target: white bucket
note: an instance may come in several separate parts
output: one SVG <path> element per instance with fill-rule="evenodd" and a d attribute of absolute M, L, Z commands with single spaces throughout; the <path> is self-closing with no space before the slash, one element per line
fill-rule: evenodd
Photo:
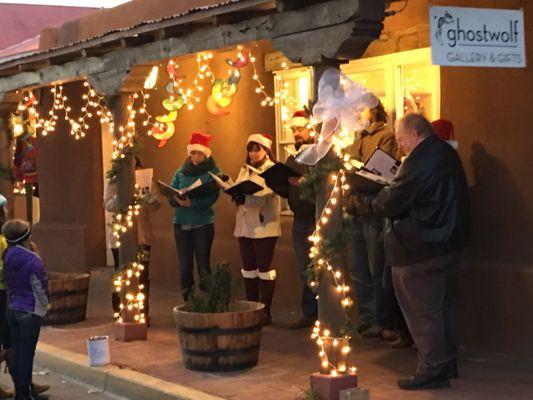
<path fill-rule="evenodd" d="M 110 363 L 109 340 L 109 336 L 96 336 L 90 337 L 87 341 L 87 348 L 89 363 L 89 367 L 95 367 L 104 366 Z"/>

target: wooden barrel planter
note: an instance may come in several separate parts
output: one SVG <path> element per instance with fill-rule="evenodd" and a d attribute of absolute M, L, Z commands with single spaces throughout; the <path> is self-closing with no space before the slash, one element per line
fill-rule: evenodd
<path fill-rule="evenodd" d="M 50 308 L 43 322 L 46 325 L 64 325 L 84 321 L 86 318 L 86 314 L 88 295 L 90 276 L 89 274 L 61 273 L 52 273 L 48 273 L 50 297 Z"/>
<path fill-rule="evenodd" d="M 191 370 L 216 372 L 241 370 L 253 367 L 257 365 L 259 355 L 261 335 L 261 317 L 264 312 L 264 305 L 261 303 L 245 301 L 237 301 L 230 304 L 230 311 L 226 313 L 193 313 L 184 311 L 184 305 L 173 308 L 174 317 L 180 340 L 182 354 L 185 367 Z"/>

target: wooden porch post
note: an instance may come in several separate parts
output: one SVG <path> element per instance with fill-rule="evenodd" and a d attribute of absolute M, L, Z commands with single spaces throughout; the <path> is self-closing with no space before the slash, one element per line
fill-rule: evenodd
<path fill-rule="evenodd" d="M 131 203 L 134 197 L 135 187 L 135 168 L 134 170 L 135 161 L 133 157 L 129 157 L 122 164 L 118 171 L 116 180 L 117 190 L 117 206 L 119 210 L 126 210 Z M 136 221 L 134 219 L 133 227 L 125 233 L 121 235 L 119 253 L 119 262 L 120 266 L 128 264 L 135 261 L 138 251 L 138 245 Z M 128 104 L 128 94 L 122 93 L 111 98 L 114 127 L 113 136 L 117 141 L 121 135 L 120 126 L 126 126 L 128 116 L 127 106 Z M 124 321 L 128 323 L 133 321 Z"/>

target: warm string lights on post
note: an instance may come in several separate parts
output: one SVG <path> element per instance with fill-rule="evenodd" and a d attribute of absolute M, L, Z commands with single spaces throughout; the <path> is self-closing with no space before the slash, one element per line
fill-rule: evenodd
<path fill-rule="evenodd" d="M 144 304 L 145 296 L 143 292 L 144 286 L 140 281 L 140 277 L 144 268 L 142 261 L 142 250 L 137 256 L 136 260 L 123 268 L 116 274 L 113 282 L 115 291 L 120 299 L 119 311 L 114 314 L 115 321 L 119 323 L 128 322 L 133 322 L 143 324 L 146 322 L 144 310 Z"/>
<path fill-rule="evenodd" d="M 330 175 L 332 190 L 330 196 L 325 205 L 320 216 L 317 220 L 315 230 L 308 240 L 312 243 L 309 255 L 313 263 L 314 269 L 314 277 L 309 283 L 312 288 L 317 288 L 320 283 L 318 278 L 324 274 L 330 274 L 333 283 L 340 298 L 340 303 L 345 311 L 345 319 L 349 321 L 348 309 L 353 305 L 353 301 L 349 295 L 350 288 L 346 283 L 342 271 L 334 266 L 328 259 L 330 255 L 323 250 L 324 243 L 323 230 L 328 224 L 337 207 L 341 206 L 341 200 L 344 192 L 350 189 L 346 181 L 347 165 L 351 167 L 349 154 L 345 154 L 345 150 L 349 143 L 348 134 L 342 128 L 333 138 L 333 148 L 337 156 L 344 161 L 340 170 Z M 328 328 L 322 329 L 321 324 L 317 319 L 311 337 L 316 343 L 319 349 L 318 353 L 323 371 L 333 376 L 357 373 L 357 367 L 348 365 L 348 354 L 352 351 L 349 343 L 351 336 L 347 329 L 342 337 L 333 337 Z"/>
<path fill-rule="evenodd" d="M 134 219 L 139 215 L 142 203 L 141 196 L 138 186 L 136 185 L 132 204 L 128 206 L 127 210 L 123 211 L 118 211 L 112 214 L 112 218 L 111 225 L 115 242 L 117 247 L 122 246 L 120 241 L 121 237 L 124 234 L 133 227 Z"/>

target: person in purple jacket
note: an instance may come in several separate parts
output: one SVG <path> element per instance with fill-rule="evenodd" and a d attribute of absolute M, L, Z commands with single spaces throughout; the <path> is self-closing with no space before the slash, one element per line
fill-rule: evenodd
<path fill-rule="evenodd" d="M 4 254 L 4 272 L 9 295 L 8 314 L 8 322 L 12 337 L 13 359 L 9 370 L 15 386 L 15 400 L 37 400 L 46 398 L 39 395 L 32 383 L 32 373 L 34 356 L 43 318 L 47 312 L 49 304 L 48 281 L 43 262 L 33 250 L 33 244 L 30 240 L 31 234 L 31 228 L 28 222 L 20 220 L 10 220 L 3 225 L 2 232 L 8 242 L 8 247 Z"/>

